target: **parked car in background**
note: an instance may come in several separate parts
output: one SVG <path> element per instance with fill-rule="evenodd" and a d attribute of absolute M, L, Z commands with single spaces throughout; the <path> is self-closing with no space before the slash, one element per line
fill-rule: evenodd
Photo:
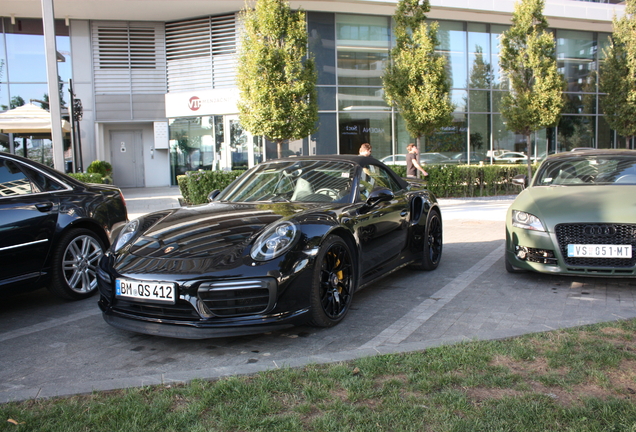
<path fill-rule="evenodd" d="M 448 157 L 440 153 L 434 152 L 429 152 L 425 153 L 420 153 L 419 158 L 420 163 L 431 165 L 435 164 L 439 164 L 452 163 L 453 161 Z"/>
<path fill-rule="evenodd" d="M 450 159 L 453 163 L 460 164 L 468 164 L 468 158 L 466 152 L 460 152 L 450 157 Z M 485 160 L 485 156 L 479 153 L 471 152 L 470 157 L 470 164 L 478 164 Z"/>
<path fill-rule="evenodd" d="M 347 316 L 355 291 L 406 265 L 423 270 L 433 270 L 439 265 L 442 252 L 442 217 L 437 201 L 420 180 L 404 180 L 373 157 L 341 155 L 335 156 L 298 157 L 264 162 L 247 171 L 221 192 L 212 192 L 213 201 L 207 204 L 155 212 L 130 222 L 100 262 L 98 273 L 100 296 L 99 304 L 106 322 L 118 328 L 141 333 L 192 339 L 259 333 L 305 323 L 320 327 L 335 326 Z"/>
<path fill-rule="evenodd" d="M 397 155 L 392 155 L 384 157 L 385 158 L 380 159 L 380 161 L 387 165 L 406 165 L 406 155 L 404 154 L 395 154 Z"/>
<path fill-rule="evenodd" d="M 126 205 L 122 193 L 118 188 L 108 185 L 87 185 L 40 163 L 14 155 L 0 152 L 0 295 L 19 293 L 46 286 L 55 294 L 66 299 L 82 299 L 94 294 L 97 289 L 96 274 L 97 264 L 104 251 L 110 244 L 110 236 L 115 234 L 127 221 Z"/>
<path fill-rule="evenodd" d="M 527 162 L 527 157 L 524 153 L 518 152 L 504 152 L 499 155 L 494 157 L 493 160 L 496 163 L 506 163 L 510 164 Z"/>
<path fill-rule="evenodd" d="M 539 167 L 530 185 L 518 195 L 508 210 L 506 222 L 506 241 L 505 264 L 508 272 L 528 270 L 551 274 L 628 277 L 636 277 L 636 150 L 582 150 L 549 156 Z M 515 182 L 525 184 L 528 180 L 524 175 L 515 177 Z"/>

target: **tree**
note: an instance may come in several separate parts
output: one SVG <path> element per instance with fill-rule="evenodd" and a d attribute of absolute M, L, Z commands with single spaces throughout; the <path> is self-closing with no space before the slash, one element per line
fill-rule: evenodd
<path fill-rule="evenodd" d="M 14 96 L 13 96 L 10 101 L 10 109 L 13 109 L 22 106 L 26 104 L 25 100 L 20 96 L 18 95 Z"/>
<path fill-rule="evenodd" d="M 494 71 L 491 64 L 484 61 L 483 48 L 479 45 L 475 45 L 475 58 L 470 71 L 469 82 L 469 89 L 490 89 L 494 80 Z"/>
<path fill-rule="evenodd" d="M 417 139 L 418 148 L 421 136 L 431 136 L 436 130 L 452 124 L 454 107 L 450 99 L 451 84 L 447 69 L 447 58 L 434 50 L 439 43 L 437 35 L 438 27 L 436 22 L 427 25 L 425 14 L 430 11 L 429 0 L 400 0 L 394 16 L 396 45 L 391 51 L 391 62 L 387 67 L 383 76 L 383 83 L 387 102 L 396 107 L 404 119 L 408 132 Z"/>
<path fill-rule="evenodd" d="M 315 131 L 318 114 L 316 83 L 317 77 L 313 60 L 307 50 L 307 34 L 305 16 L 303 11 L 292 12 L 288 4 L 281 0 L 257 0 L 255 9 L 245 9 L 242 14 L 244 21 L 244 30 L 236 80 L 241 94 L 238 105 L 241 125 L 255 135 L 261 135 L 277 144 L 278 157 L 282 157 L 282 145 L 284 141 L 304 138 Z"/>
<path fill-rule="evenodd" d="M 621 135 L 626 137 L 626 148 L 629 148 L 629 142 L 636 134 L 636 62 L 632 60 L 636 59 L 636 7 L 635 0 L 628 0 L 624 15 L 620 18 L 614 17 L 613 22 L 614 32 L 610 38 L 610 45 L 604 52 L 605 58 L 599 69 L 599 90 L 607 95 L 600 96 L 600 104 L 609 125 Z"/>
<path fill-rule="evenodd" d="M 527 149 L 528 178 L 532 177 L 531 160 L 531 133 L 543 128 L 557 124 L 564 105 L 563 92 L 565 85 L 564 79 L 557 69 L 555 41 L 552 34 L 547 32 L 548 23 L 543 14 L 544 0 L 522 0 L 515 4 L 512 20 L 513 25 L 501 36 L 500 63 L 503 77 L 507 82 L 509 92 L 504 95 L 501 104 L 501 112 L 506 121 L 506 128 L 525 137 Z"/>

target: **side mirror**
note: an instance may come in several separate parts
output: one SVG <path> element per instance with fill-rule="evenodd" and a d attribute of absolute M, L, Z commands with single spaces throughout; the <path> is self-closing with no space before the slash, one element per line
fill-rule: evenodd
<path fill-rule="evenodd" d="M 393 192 L 386 188 L 380 187 L 372 190 L 366 202 L 367 207 L 372 207 L 380 202 L 393 200 L 394 196 Z"/>
<path fill-rule="evenodd" d="M 212 191 L 208 194 L 208 201 L 210 202 L 214 201 L 216 197 L 220 194 L 220 190 L 217 189 Z"/>
<path fill-rule="evenodd" d="M 512 183 L 516 185 L 520 186 L 523 188 L 527 187 L 528 183 L 528 181 L 527 176 L 523 174 L 515 175 L 512 179 Z"/>

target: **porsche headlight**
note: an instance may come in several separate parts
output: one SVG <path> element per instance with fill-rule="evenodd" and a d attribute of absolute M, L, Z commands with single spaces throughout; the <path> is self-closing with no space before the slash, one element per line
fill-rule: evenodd
<path fill-rule="evenodd" d="M 512 224 L 514 227 L 531 230 L 540 231 L 545 231 L 545 230 L 539 218 L 529 213 L 516 210 L 512 210 Z"/>
<path fill-rule="evenodd" d="M 273 259 L 279 256 L 291 248 L 295 241 L 298 235 L 298 228 L 294 223 L 287 221 L 282 221 L 269 226 L 255 241 L 250 254 L 253 259 L 257 261 L 265 261 Z"/>
<path fill-rule="evenodd" d="M 124 247 L 135 237 L 139 228 L 139 219 L 135 219 L 127 224 L 120 232 L 114 245 L 113 251 L 116 253 L 120 251 Z"/>

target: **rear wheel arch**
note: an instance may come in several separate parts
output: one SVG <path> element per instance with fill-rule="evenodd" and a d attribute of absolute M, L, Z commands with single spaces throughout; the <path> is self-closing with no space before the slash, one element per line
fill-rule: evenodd
<path fill-rule="evenodd" d="M 427 213 L 423 224 L 421 223 L 411 228 L 417 232 L 414 234 L 413 245 L 414 253 L 421 256 L 409 267 L 418 270 L 426 270 L 428 271 L 436 269 L 441 259 L 443 248 L 443 224 L 440 210 L 437 206 L 433 206 Z"/>

